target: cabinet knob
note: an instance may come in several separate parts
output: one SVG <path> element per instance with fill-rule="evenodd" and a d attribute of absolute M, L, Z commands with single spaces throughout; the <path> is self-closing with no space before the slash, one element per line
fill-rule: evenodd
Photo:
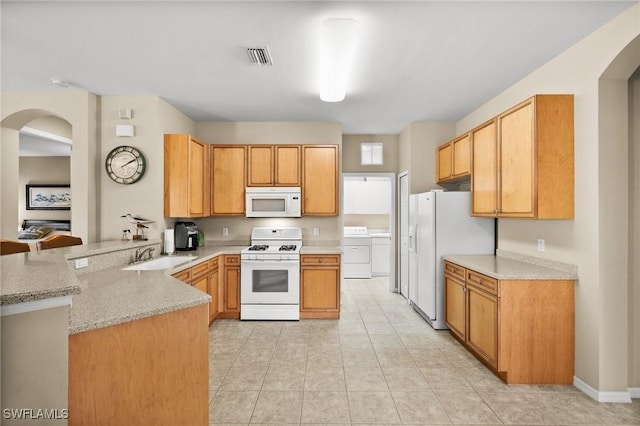
<path fill-rule="evenodd" d="M 483 283 L 483 279 L 482 278 L 478 278 L 478 283 L 482 284 Z"/>

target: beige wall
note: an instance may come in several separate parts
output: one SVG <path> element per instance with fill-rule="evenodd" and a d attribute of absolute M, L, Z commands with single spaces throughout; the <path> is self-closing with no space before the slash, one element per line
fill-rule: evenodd
<path fill-rule="evenodd" d="M 630 316 L 629 327 L 629 358 L 630 362 L 629 371 L 630 380 L 629 387 L 640 388 L 640 336 L 640 298 L 640 265 L 637 261 L 640 255 L 640 67 L 629 82 L 629 110 L 630 124 L 629 129 L 630 133 L 629 166 L 630 173 L 629 182 L 630 217 L 629 248 L 629 298 L 628 307 Z"/>
<path fill-rule="evenodd" d="M 440 145 L 455 137 L 455 123 L 414 122 L 404 129 L 399 136 L 399 167 L 398 172 L 409 171 L 409 190 L 411 194 L 419 193 L 435 189 L 443 189 L 436 184 L 435 173 L 435 150 Z"/>
<path fill-rule="evenodd" d="M 73 145 L 71 160 L 72 220 L 72 234 L 79 236 L 86 242 L 98 240 L 99 222 L 98 212 L 99 146 L 98 123 L 99 105 L 97 96 L 86 92 L 70 91 L 66 92 L 2 92 L 2 127 L 0 186 L 1 212 L 0 237 L 10 239 L 17 239 L 18 206 L 18 130 L 34 119 L 53 115 L 65 120 L 71 124 Z"/>
<path fill-rule="evenodd" d="M 154 221 L 145 232 L 148 238 L 160 238 L 162 232 L 172 221 L 166 222 L 163 213 L 164 164 L 163 137 L 164 133 L 194 133 L 195 129 L 193 121 L 158 97 L 146 96 L 102 96 L 102 134 L 101 162 L 99 166 L 101 185 L 100 205 L 101 223 L 101 240 L 112 240 L 121 238 L 123 229 L 130 229 L 133 234 L 136 230 L 135 226 L 120 217 L 128 213 Z M 104 165 L 104 160 L 110 151 L 119 145 L 131 145 L 141 150 L 147 161 L 147 167 L 144 175 L 138 182 L 128 185 L 118 184 L 108 177 Z M 135 137 L 115 137 L 115 126 L 119 124 L 135 125 Z M 133 118 L 129 120 L 119 119 L 119 111 L 123 108 L 133 109 Z"/>
<path fill-rule="evenodd" d="M 399 144 L 398 139 L 398 135 L 343 135 L 342 141 L 343 145 L 342 160 L 344 173 L 362 172 L 369 173 L 378 173 L 382 172 L 397 173 L 398 169 L 398 151 Z M 383 165 L 377 165 L 361 166 L 360 144 L 363 142 L 383 142 Z"/>
<path fill-rule="evenodd" d="M 45 132 L 64 137 L 68 138 L 72 138 L 72 127 L 67 121 L 54 116 L 44 116 L 36 119 L 26 124 L 26 126 L 31 128 L 40 130 Z"/>
<path fill-rule="evenodd" d="M 342 154 L 342 127 L 340 123 L 303 123 L 271 122 L 267 123 L 257 122 L 206 122 L 196 124 L 196 136 L 205 143 L 226 144 L 334 144 L 339 146 Z M 305 217 L 297 219 L 247 219 L 243 217 L 214 217 L 194 220 L 203 232 L 207 241 L 215 240 L 230 241 L 247 241 L 253 226 L 300 226 L 303 231 L 303 238 L 306 244 L 319 244 L 325 241 L 340 241 L 342 234 L 341 217 Z M 222 227 L 229 228 L 229 237 L 222 237 Z M 313 228 L 319 228 L 320 236 L 313 236 Z"/>
<path fill-rule="evenodd" d="M 624 148 L 625 129 L 607 127 L 600 113 L 605 105 L 613 107 L 611 112 L 626 115 L 628 111 L 619 109 L 625 100 L 620 99 L 619 84 L 599 83 L 600 78 L 612 62 L 640 33 L 640 6 L 636 5 L 458 122 L 457 135 L 468 130 L 536 93 L 575 93 L 575 194 L 576 212 L 574 220 L 552 220 L 546 221 L 510 219 L 499 219 L 499 248 L 560 261 L 577 264 L 580 278 L 576 286 L 576 377 L 599 391 L 625 391 L 629 385 L 628 374 L 628 316 L 624 317 L 626 308 L 616 309 L 615 305 L 620 301 L 626 301 L 628 290 L 626 277 L 620 281 L 619 273 L 613 269 L 619 264 L 624 275 L 628 254 L 623 241 L 613 240 L 626 232 L 624 216 L 627 212 L 626 189 L 626 148 Z M 639 51 L 635 47 L 628 51 L 625 59 L 627 78 L 640 63 Z M 546 239 L 546 250 L 543 254 L 536 251 L 537 238 Z M 610 146 L 616 148 L 600 158 L 600 154 Z M 604 211 L 622 209 L 622 213 L 618 212 L 603 214 Z"/>
<path fill-rule="evenodd" d="M 26 184 L 70 184 L 70 157 L 56 156 L 51 157 L 20 157 L 19 161 L 18 204 L 18 226 L 26 219 L 57 220 L 71 220 L 71 212 L 68 210 L 26 210 Z"/>

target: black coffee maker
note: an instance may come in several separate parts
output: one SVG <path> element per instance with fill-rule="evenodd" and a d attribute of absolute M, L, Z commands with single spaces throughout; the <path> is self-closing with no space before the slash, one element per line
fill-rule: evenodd
<path fill-rule="evenodd" d="M 176 222 L 174 231 L 175 235 L 175 249 L 181 251 L 196 250 L 198 246 L 198 234 L 197 225 L 193 222 Z"/>

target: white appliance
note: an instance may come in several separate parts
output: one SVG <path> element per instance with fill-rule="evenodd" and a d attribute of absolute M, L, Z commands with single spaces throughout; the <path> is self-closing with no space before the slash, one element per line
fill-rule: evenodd
<path fill-rule="evenodd" d="M 241 320 L 299 320 L 300 268 L 300 250 L 302 243 L 302 228 L 292 227 L 273 228 L 267 227 L 253 227 L 251 235 L 251 246 L 241 251 L 241 303 L 240 316 Z"/>
<path fill-rule="evenodd" d="M 475 254 L 495 254 L 495 220 L 491 218 L 481 218 L 471 217 L 470 192 L 451 192 L 433 191 L 409 196 L 409 300 L 413 307 L 436 329 L 447 329 L 445 322 L 443 265 L 442 257 L 446 255 Z"/>
<path fill-rule="evenodd" d="M 245 193 L 246 209 L 246 217 L 301 217 L 301 187 L 246 187 Z"/>
<path fill-rule="evenodd" d="M 390 271 L 391 241 L 391 234 L 387 232 L 373 232 L 369 231 L 369 235 L 371 236 L 371 272 L 372 276 L 389 276 Z"/>
<path fill-rule="evenodd" d="M 371 267 L 371 251 L 372 241 L 366 226 L 345 226 L 343 237 L 343 254 L 342 265 L 344 278 L 371 278 L 372 274 Z"/>

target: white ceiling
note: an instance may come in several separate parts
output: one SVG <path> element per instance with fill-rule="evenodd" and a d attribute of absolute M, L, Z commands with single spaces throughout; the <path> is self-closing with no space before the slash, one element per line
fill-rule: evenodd
<path fill-rule="evenodd" d="M 359 1 L 169 1 L 147 2 L 45 1 L 1 1 L 2 30 L 2 91 L 84 90 L 103 95 L 158 95 L 197 121 L 340 121 L 345 133 L 396 134 L 412 121 L 456 121 L 639 1 L 469 1 Z M 316 37 L 319 20 L 328 17 L 355 17 L 360 23 L 360 37 L 346 99 L 340 103 L 323 103 L 318 96 Z M 259 67 L 249 65 L 244 47 L 268 45 L 275 66 Z M 52 76 L 74 83 L 65 90 L 51 85 Z"/>

